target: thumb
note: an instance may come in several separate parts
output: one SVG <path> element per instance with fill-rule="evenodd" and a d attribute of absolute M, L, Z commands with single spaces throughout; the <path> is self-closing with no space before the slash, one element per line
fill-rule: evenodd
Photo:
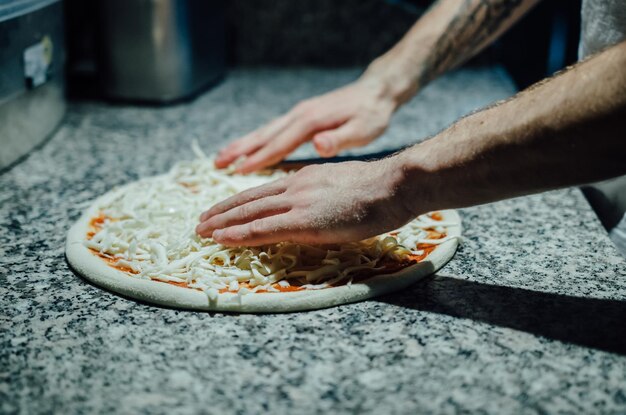
<path fill-rule="evenodd" d="M 335 129 L 316 134 L 313 138 L 313 143 L 318 153 L 323 157 L 332 157 L 336 155 L 342 150 L 354 147 L 362 146 L 368 144 L 372 138 L 370 138 L 358 121 L 350 121 Z"/>

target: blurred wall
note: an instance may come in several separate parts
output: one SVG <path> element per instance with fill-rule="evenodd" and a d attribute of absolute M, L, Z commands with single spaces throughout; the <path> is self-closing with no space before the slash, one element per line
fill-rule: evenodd
<path fill-rule="evenodd" d="M 279 65 L 316 65 L 331 66 L 364 65 L 387 50 L 401 38 L 427 7 L 430 1 L 400 2 L 377 0 L 327 0 L 305 1 L 257 0 L 234 0 L 227 7 L 228 31 L 230 38 L 230 59 L 232 63 L 244 65 L 272 64 Z"/>
<path fill-rule="evenodd" d="M 433 0 L 327 0 L 305 1 L 279 0 L 234 0 L 223 2 L 226 6 L 227 47 L 229 64 L 233 66 L 249 65 L 298 66 L 364 66 L 391 47 L 427 9 Z M 499 62 L 506 67 L 519 87 L 523 88 L 575 61 L 579 27 L 580 0 L 545 0 L 493 46 L 469 63 Z M 75 97 L 97 97 L 97 20 L 93 1 L 65 0 L 67 31 L 69 93 Z"/>

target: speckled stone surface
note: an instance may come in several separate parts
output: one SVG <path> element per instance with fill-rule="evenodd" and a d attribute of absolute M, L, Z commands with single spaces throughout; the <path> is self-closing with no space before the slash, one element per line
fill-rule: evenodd
<path fill-rule="evenodd" d="M 176 159 L 192 157 L 188 144 L 196 137 L 210 150 L 290 107 L 297 100 L 344 83 L 356 76 L 356 71 L 262 70 L 233 72 L 223 85 L 190 103 L 168 108 L 140 108 L 89 103 L 72 104 L 64 125 L 49 142 L 11 170 L 0 175 L 0 413 L 262 413 L 452 413 L 465 411 L 489 413 L 625 413 L 626 407 L 626 266 L 578 190 L 569 189 L 462 210 L 466 240 L 452 261 L 436 275 L 401 293 L 331 309 L 286 315 L 232 315 L 188 312 L 155 307 L 116 296 L 89 284 L 69 270 L 63 254 L 66 231 L 89 201 L 113 186 L 166 170 Z M 404 144 L 436 132 L 460 114 L 512 93 L 511 83 L 496 69 L 462 71 L 437 82 L 400 112 L 385 137 L 364 152 Z"/>

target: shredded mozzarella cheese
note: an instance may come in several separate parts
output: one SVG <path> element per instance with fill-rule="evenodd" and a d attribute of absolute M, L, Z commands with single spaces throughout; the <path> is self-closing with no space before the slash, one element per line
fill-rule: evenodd
<path fill-rule="evenodd" d="M 210 300 L 215 300 L 220 292 L 236 292 L 240 295 L 258 291 L 279 292 L 275 285 L 284 289 L 294 285 L 308 289 L 322 289 L 340 283 L 351 284 L 355 276 L 361 273 L 383 270 L 382 260 L 404 261 L 410 254 L 422 255 L 424 250 L 416 249 L 419 243 L 439 244 L 450 238 L 428 239 L 428 230 L 434 229 L 441 233 L 454 224 L 434 220 L 425 214 L 393 233 L 359 242 L 328 246 L 312 246 L 287 242 L 259 247 L 225 247 L 208 238 L 201 238 L 194 232 L 200 214 L 210 206 L 245 189 L 267 183 L 287 174 L 278 171 L 240 176 L 233 174 L 233 170 L 218 170 L 214 168 L 213 159 L 208 157 L 194 144 L 195 160 L 176 164 L 167 174 L 137 181 L 125 188 L 109 202 L 99 206 L 102 215 L 106 218 L 85 241 L 85 246 L 114 260 L 115 264 L 132 271 L 128 273 L 130 277 L 185 284 L 189 287 L 203 291 Z"/>

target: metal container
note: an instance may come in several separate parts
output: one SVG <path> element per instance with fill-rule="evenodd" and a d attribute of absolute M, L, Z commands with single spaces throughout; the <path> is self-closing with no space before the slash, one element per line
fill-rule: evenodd
<path fill-rule="evenodd" d="M 223 2 L 207 0 L 99 0 L 99 69 L 103 91 L 108 98 L 162 103 L 187 98 L 206 88 L 222 77 L 225 71 L 225 39 Z"/>
<path fill-rule="evenodd" d="M 66 107 L 64 96 L 63 66 L 65 57 L 63 40 L 63 9 L 61 0 L 1 0 L 0 5 L 0 170 L 5 169 L 40 143 L 54 130 L 64 115 Z"/>

